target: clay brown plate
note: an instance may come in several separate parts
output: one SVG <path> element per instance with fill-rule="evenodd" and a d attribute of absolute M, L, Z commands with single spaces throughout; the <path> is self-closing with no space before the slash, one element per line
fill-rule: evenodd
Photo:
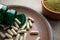
<path fill-rule="evenodd" d="M 18 11 L 18 14 L 23 13 L 24 13 L 28 16 L 33 17 L 31 18 L 35 19 L 35 23 L 34 21 L 32 28 L 28 31 L 32 30 L 38 30 L 39 31 L 39 35 L 35 35 L 34 37 L 34 35 L 30 35 L 29 32 L 28 33 L 27 40 L 36 40 L 36 37 L 39 36 L 41 37 L 41 40 L 53 40 L 53 36 L 52 29 L 50 25 L 46 19 L 40 14 L 32 9 L 27 7 L 14 5 L 9 5 L 9 7 L 8 5 L 9 9 L 14 9 Z"/>
<path fill-rule="evenodd" d="M 11 9 L 14 9 L 18 11 L 18 15 L 20 13 L 25 13 L 26 15 L 31 17 L 35 19 L 35 23 L 33 24 L 33 28 L 30 30 L 38 30 L 39 31 L 39 35 L 37 35 L 41 37 L 41 40 L 53 40 L 52 29 L 50 25 L 47 21 L 42 15 L 31 9 L 26 7 L 20 6 L 13 5 L 15 6 L 12 5 L 8 7 Z M 36 38 L 36 36 L 31 36 L 28 34 L 27 40 L 35 40 Z"/>

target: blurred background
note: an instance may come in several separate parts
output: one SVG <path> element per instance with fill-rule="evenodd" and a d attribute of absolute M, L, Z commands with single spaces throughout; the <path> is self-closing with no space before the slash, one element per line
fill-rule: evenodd
<path fill-rule="evenodd" d="M 0 3 L 8 5 L 16 5 L 25 6 L 31 8 L 40 13 L 42 13 L 42 9 L 41 0 L 0 0 Z M 54 20 L 47 18 L 46 18 L 49 22 L 51 25 L 53 29 L 54 35 L 54 40 L 60 40 L 60 21 Z"/>

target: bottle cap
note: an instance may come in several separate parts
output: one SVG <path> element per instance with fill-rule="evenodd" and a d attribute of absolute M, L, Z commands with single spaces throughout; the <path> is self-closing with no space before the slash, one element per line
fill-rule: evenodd
<path fill-rule="evenodd" d="M 26 20 L 26 15 L 23 13 L 21 14 L 16 15 L 16 18 L 21 22 L 20 27 L 21 27 L 25 24 Z"/>

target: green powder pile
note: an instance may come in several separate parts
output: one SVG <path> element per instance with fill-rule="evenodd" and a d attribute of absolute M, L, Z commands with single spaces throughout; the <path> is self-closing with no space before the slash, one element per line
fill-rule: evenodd
<path fill-rule="evenodd" d="M 50 9 L 55 11 L 60 12 L 60 0 L 47 0 L 44 2 L 46 6 Z"/>

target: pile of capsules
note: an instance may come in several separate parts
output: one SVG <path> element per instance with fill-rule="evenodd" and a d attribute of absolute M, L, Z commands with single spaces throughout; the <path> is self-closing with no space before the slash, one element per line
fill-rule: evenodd
<path fill-rule="evenodd" d="M 28 37 L 27 33 L 29 32 L 27 32 L 31 27 L 32 29 L 32 24 L 34 23 L 34 19 L 30 17 L 26 18 L 26 21 L 24 25 L 20 28 L 19 25 L 20 24 L 22 23 L 16 18 L 15 19 L 14 25 L 12 25 L 10 29 L 6 29 L 8 30 L 4 33 L 2 32 L 0 32 L 0 36 L 3 38 L 5 39 L 3 40 L 27 40 L 27 35 Z M 30 31 L 30 35 L 38 35 L 39 33 L 39 31 L 34 30 L 36 31 L 32 30 Z M 37 37 L 36 40 L 40 40 L 40 37 Z M 14 39 L 12 38 L 15 37 Z"/>
<path fill-rule="evenodd" d="M 17 10 L 9 9 L 8 9 L 6 5 L 4 5 L 0 4 L 0 24 L 5 24 L 3 25 L 0 25 L 1 26 L 4 28 L 4 29 L 3 33 L 2 31 L 0 31 L 0 35 L 3 39 L 4 40 L 27 40 L 27 33 L 29 32 L 27 32 L 31 27 L 32 29 L 32 24 L 34 23 L 34 19 L 30 17 L 26 17 L 26 21 L 24 25 L 20 28 L 19 24 L 20 26 L 21 22 L 22 21 L 19 21 L 16 17 L 15 19 L 16 11 Z M 39 31 L 35 31 L 34 30 L 30 31 L 30 34 L 33 35 L 38 35 L 39 33 Z M 6 28 L 4 25 L 11 25 L 9 26 L 11 27 L 7 27 L 6 31 L 5 28 Z M 36 40 L 40 40 L 40 37 L 37 37 Z M 23 33 L 23 37 L 22 35 Z M 15 20 L 15 21 L 14 22 L 14 20 Z M 12 25 L 13 24 L 15 25 Z"/>

